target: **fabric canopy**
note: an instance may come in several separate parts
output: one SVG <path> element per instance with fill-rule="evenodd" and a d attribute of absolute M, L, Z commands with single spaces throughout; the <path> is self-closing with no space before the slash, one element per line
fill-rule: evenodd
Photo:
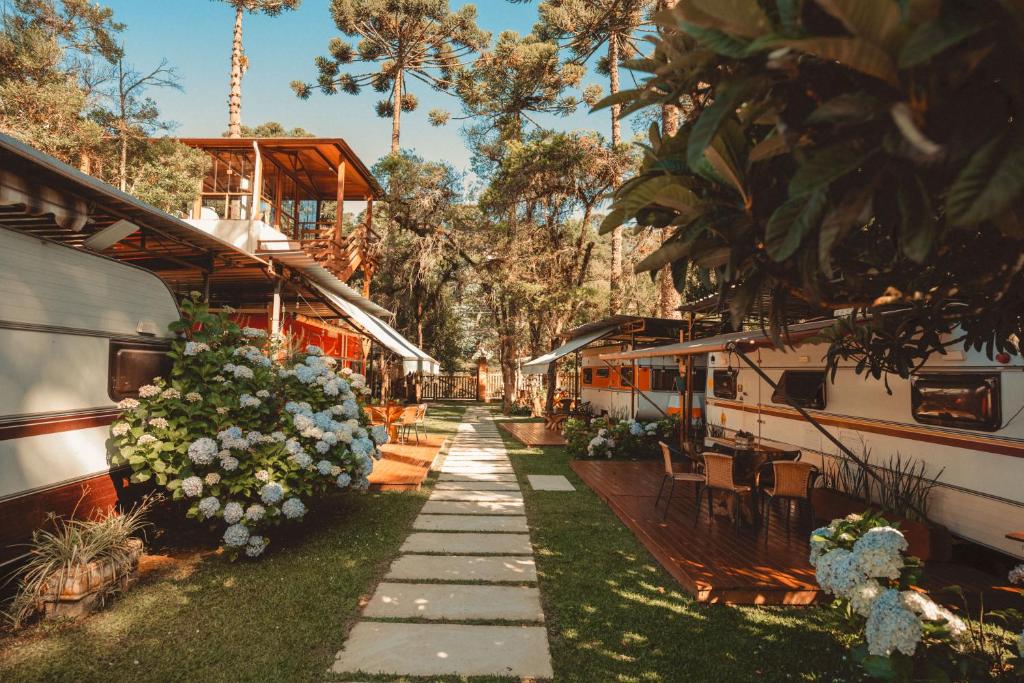
<path fill-rule="evenodd" d="M 439 374 L 439 363 L 406 339 L 386 323 L 349 301 L 318 285 L 313 285 L 330 303 L 334 307 L 368 335 L 397 355 L 402 359 L 404 373 Z"/>
<path fill-rule="evenodd" d="M 549 364 L 567 355 L 580 349 L 612 332 L 616 327 L 613 325 L 590 331 L 586 334 L 576 337 L 551 352 L 529 361 L 523 366 L 522 371 L 526 374 L 543 374 L 547 372 Z"/>
<path fill-rule="evenodd" d="M 774 346 L 769 336 L 760 330 L 750 330 L 697 339 L 685 342 L 606 354 L 602 354 L 600 358 L 607 361 L 614 360 L 618 361 L 667 356 L 681 356 L 725 351 L 730 344 L 751 344 L 755 346 Z M 788 336 L 783 334 L 783 340 L 794 344 L 814 336 L 823 329 L 835 323 L 830 319 L 797 324 L 788 327 Z"/>

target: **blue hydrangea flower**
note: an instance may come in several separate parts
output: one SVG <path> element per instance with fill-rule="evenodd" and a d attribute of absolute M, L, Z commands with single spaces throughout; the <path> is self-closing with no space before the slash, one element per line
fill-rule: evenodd
<path fill-rule="evenodd" d="M 223 515 L 224 520 L 229 524 L 234 524 L 240 521 L 244 514 L 241 504 L 234 502 L 229 502 L 224 506 Z"/>
<path fill-rule="evenodd" d="M 372 439 L 378 446 L 386 444 L 389 439 L 387 428 L 383 425 L 376 425 L 371 428 L 370 432 Z"/>
<path fill-rule="evenodd" d="M 201 519 L 207 519 L 215 516 L 220 508 L 220 502 L 214 495 L 201 499 L 198 505 L 198 511 Z"/>
<path fill-rule="evenodd" d="M 374 444 L 368 439 L 364 437 L 352 439 L 351 448 L 352 452 L 360 456 L 370 456 L 374 449 Z"/>
<path fill-rule="evenodd" d="M 339 488 L 345 488 L 350 485 L 352 480 L 350 475 L 346 473 L 342 473 L 338 475 L 336 482 Z"/>
<path fill-rule="evenodd" d="M 315 447 L 316 451 L 321 454 L 327 453 L 330 449 L 330 445 L 325 441 L 321 440 L 316 442 Z"/>
<path fill-rule="evenodd" d="M 299 498 L 289 498 L 282 504 L 281 509 L 283 515 L 289 519 L 297 519 L 302 517 L 306 512 L 306 507 Z"/>
<path fill-rule="evenodd" d="M 319 356 L 323 356 L 323 350 L 319 346 L 315 345 L 307 345 L 305 350 L 308 355 Z"/>
<path fill-rule="evenodd" d="M 322 441 L 326 443 L 330 446 L 336 445 L 338 442 L 338 438 L 337 434 L 333 431 L 323 433 L 325 434 L 322 437 Z"/>
<path fill-rule="evenodd" d="M 247 393 L 246 394 L 242 394 L 239 398 L 240 407 L 244 408 L 248 408 L 257 407 L 261 405 L 261 400 Z"/>
<path fill-rule="evenodd" d="M 251 521 L 257 521 L 263 518 L 266 509 L 261 505 L 257 504 L 252 504 L 246 509 L 245 518 Z"/>
<path fill-rule="evenodd" d="M 264 503 L 270 505 L 278 503 L 282 499 L 284 492 L 282 486 L 276 482 L 271 482 L 264 485 L 260 491 L 260 496 Z"/>
<path fill-rule="evenodd" d="M 326 460 L 321 460 L 316 465 L 317 469 L 320 474 L 325 476 L 330 474 L 334 465 L 330 461 Z"/>
<path fill-rule="evenodd" d="M 269 543 L 263 536 L 257 535 L 252 535 L 249 539 L 246 549 L 247 556 L 254 558 L 262 554 L 268 545 Z"/>
<path fill-rule="evenodd" d="M 359 414 L 359 405 L 353 400 L 349 399 L 342 402 L 342 416 L 349 419 L 356 418 Z"/>
<path fill-rule="evenodd" d="M 189 458 L 195 463 L 201 465 L 206 465 L 211 463 L 217 455 L 219 451 L 219 446 L 213 439 L 206 437 L 201 437 L 190 444 L 188 451 Z"/>
<path fill-rule="evenodd" d="M 239 547 L 246 544 L 250 536 L 248 528 L 241 524 L 234 524 L 226 528 L 223 539 L 225 545 L 231 547 Z"/>
<path fill-rule="evenodd" d="M 290 457 L 292 461 L 296 463 L 299 467 L 304 469 L 308 467 L 312 464 L 312 457 L 304 451 L 301 451 Z"/>
<path fill-rule="evenodd" d="M 314 382 L 318 374 L 317 371 L 304 364 L 297 364 L 293 370 L 296 378 L 303 384 L 310 384 Z"/>

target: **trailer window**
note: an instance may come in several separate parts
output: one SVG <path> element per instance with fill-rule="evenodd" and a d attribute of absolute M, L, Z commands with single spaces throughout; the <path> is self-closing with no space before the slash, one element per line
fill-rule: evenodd
<path fill-rule="evenodd" d="M 912 414 L 915 420 L 923 424 L 989 431 L 997 431 L 1001 426 L 1000 376 L 996 374 L 968 373 L 924 373 L 911 378 L 912 398 Z"/>
<path fill-rule="evenodd" d="M 788 370 L 783 372 L 778 384 L 771 397 L 772 402 L 781 404 L 794 405 L 804 408 L 817 409 L 824 409 L 826 404 L 825 387 L 825 371 L 802 371 Z"/>
<path fill-rule="evenodd" d="M 718 398 L 735 399 L 737 396 L 737 371 L 733 370 L 715 370 L 713 374 L 713 390 L 714 396 Z"/>
<path fill-rule="evenodd" d="M 627 366 L 623 366 L 616 369 L 618 374 L 620 385 L 625 388 L 633 388 L 635 381 L 634 368 Z"/>
<path fill-rule="evenodd" d="M 582 383 L 585 385 L 591 385 L 593 382 L 593 368 L 583 368 L 582 373 Z"/>
<path fill-rule="evenodd" d="M 150 382 L 156 377 L 166 377 L 171 368 L 171 360 L 167 355 L 169 345 L 132 342 L 128 341 L 111 340 L 109 347 L 108 378 L 108 395 L 115 402 L 125 398 L 137 398 L 139 388 Z"/>
<path fill-rule="evenodd" d="M 596 371 L 596 377 L 606 379 L 609 377 L 609 368 L 598 368 Z"/>
<path fill-rule="evenodd" d="M 656 391 L 673 391 L 677 390 L 676 379 L 683 380 L 676 368 L 653 368 L 651 378 L 651 390 Z"/>
<path fill-rule="evenodd" d="M 663 369 L 655 370 L 655 373 L 661 373 L 661 385 L 652 387 L 657 390 L 685 392 L 686 386 L 685 375 L 673 367 Z M 692 373 L 693 391 L 699 393 L 705 392 L 707 381 L 707 372 L 706 368 L 693 368 Z"/>

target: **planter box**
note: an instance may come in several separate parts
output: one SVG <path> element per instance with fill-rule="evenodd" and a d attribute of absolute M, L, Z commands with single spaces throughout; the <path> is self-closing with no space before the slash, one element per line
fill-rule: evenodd
<path fill-rule="evenodd" d="M 882 514 L 890 522 L 898 525 L 908 543 L 907 553 L 924 561 L 946 562 L 950 559 L 952 552 L 952 537 L 949 531 L 943 526 L 932 523 L 924 523 L 882 513 L 879 508 L 842 492 L 823 488 L 816 488 L 811 490 L 811 503 L 815 519 L 826 524 L 835 519 L 845 517 L 850 514 L 859 514 L 869 511 Z"/>
<path fill-rule="evenodd" d="M 135 579 L 137 565 L 143 549 L 141 539 L 128 539 L 132 557 L 132 570 L 126 574 L 116 574 L 113 566 L 108 561 L 92 562 L 77 567 L 62 576 L 58 574 L 51 576 L 47 583 L 47 591 L 41 598 L 44 616 L 48 618 L 53 617 L 78 617 L 87 615 L 101 605 L 103 597 L 109 592 L 125 590 Z"/>

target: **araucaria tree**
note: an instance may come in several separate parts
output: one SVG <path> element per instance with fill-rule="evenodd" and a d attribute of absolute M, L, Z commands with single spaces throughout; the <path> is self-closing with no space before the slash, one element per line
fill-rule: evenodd
<path fill-rule="evenodd" d="M 234 138 L 241 137 L 241 81 L 248 64 L 243 47 L 243 18 L 245 13 L 275 16 L 285 11 L 297 9 L 302 0 L 217 0 L 228 4 L 234 8 L 235 12 L 231 58 L 230 87 L 228 105 L 229 115 L 228 136 Z"/>
<path fill-rule="evenodd" d="M 583 64 L 604 47 L 607 53 L 598 60 L 597 68 L 599 72 L 608 76 L 611 98 L 615 99 L 619 92 L 619 67 L 621 62 L 637 54 L 636 32 L 644 23 L 653 5 L 652 0 L 546 0 L 539 5 L 540 19 L 535 32 L 542 38 L 558 41 L 569 48 L 575 61 Z M 611 251 L 609 309 L 611 314 L 618 314 L 622 307 L 623 234 L 621 229 L 612 230 Z M 619 104 L 613 103 L 611 107 L 611 145 L 616 147 L 622 143 Z"/>
<path fill-rule="evenodd" d="M 734 1 L 682 0 L 660 17 L 663 34 L 652 56 L 633 65 L 650 76 L 638 91 L 606 101 L 632 109 L 691 101 L 696 111 L 672 137 L 654 131 L 641 173 L 620 187 L 606 230 L 628 222 L 673 229 L 673 237 L 639 266 L 644 270 L 693 262 L 715 270 L 735 323 L 752 313 L 763 315 L 779 345 L 795 301 L 827 313 L 840 308 L 853 309 L 830 331 L 830 364 L 845 360 L 877 377 L 890 372 L 906 377 L 930 356 L 958 343 L 994 352 L 1017 353 L 1024 334 L 1024 128 L 1021 121 L 1024 84 L 1024 13 L 1019 4 L 997 0 L 908 2 L 893 0 Z"/>
<path fill-rule="evenodd" d="M 475 6 L 467 5 L 452 13 L 447 0 L 332 0 L 331 14 L 341 34 L 359 41 L 356 47 L 340 38 L 332 39 L 328 46 L 329 54 L 314 59 L 318 72 L 316 85 L 295 80 L 291 85 L 300 98 L 308 98 L 315 87 L 325 94 L 347 93 L 358 94 L 364 85 L 371 85 L 378 93 L 387 93 L 388 98 L 377 103 L 376 111 L 379 116 L 392 119 L 391 151 L 396 154 L 400 147 L 400 129 L 401 113 L 415 110 L 419 101 L 408 90 L 407 80 L 416 79 L 437 90 L 448 91 L 453 87 L 466 58 L 486 46 L 491 35 L 477 27 Z M 354 62 L 365 64 L 369 69 L 356 74 L 344 70 Z"/>

